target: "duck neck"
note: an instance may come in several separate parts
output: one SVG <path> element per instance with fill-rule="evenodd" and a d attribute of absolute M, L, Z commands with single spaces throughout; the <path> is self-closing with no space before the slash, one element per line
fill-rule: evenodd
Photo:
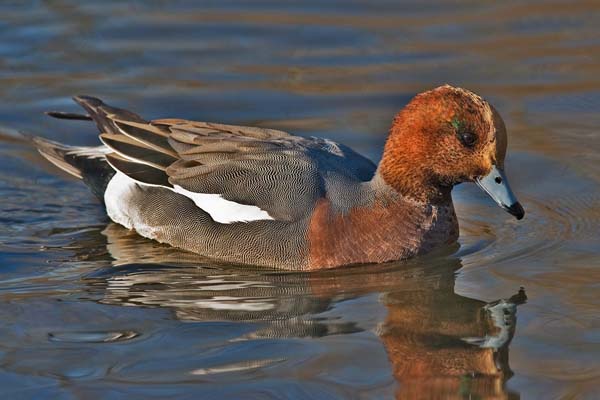
<path fill-rule="evenodd" d="M 440 183 L 433 172 L 431 166 L 431 157 L 425 150 L 429 148 L 422 140 L 423 135 L 410 135 L 417 127 L 407 125 L 400 113 L 395 120 L 385 145 L 383 155 L 373 181 L 381 180 L 404 197 L 419 203 L 427 204 L 440 205 L 451 203 L 451 194 L 452 186 Z"/>
<path fill-rule="evenodd" d="M 404 198 L 420 204 L 443 205 L 451 203 L 451 193 L 452 187 L 435 184 L 427 175 L 414 170 L 414 166 L 411 168 L 404 168 L 397 166 L 392 172 L 384 166 L 380 164 L 371 182 L 372 185 L 376 187 L 386 186 L 402 196 Z"/>

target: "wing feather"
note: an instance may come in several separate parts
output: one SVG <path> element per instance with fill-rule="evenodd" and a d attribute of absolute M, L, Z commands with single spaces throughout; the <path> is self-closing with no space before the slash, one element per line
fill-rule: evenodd
<path fill-rule="evenodd" d="M 142 164 L 122 157 L 115 153 L 106 155 L 106 160 L 114 169 L 123 173 L 136 181 L 146 184 L 162 186 L 168 187 L 172 187 L 164 170 L 158 169 L 146 164 Z"/>
<path fill-rule="evenodd" d="M 164 186 L 176 191 L 196 194 L 200 196 L 211 195 L 230 202 L 257 207 L 274 219 L 292 221 L 309 216 L 317 199 L 328 196 L 327 189 L 333 175 L 343 175 L 346 183 L 358 183 L 369 178 L 375 171 L 374 164 L 346 147 L 323 139 L 296 137 L 280 130 L 177 119 L 161 119 L 147 122 L 136 114 L 106 105 L 99 99 L 82 96 L 75 98 L 87 111 L 103 132 L 99 138 L 113 153 L 105 155 L 107 162 L 116 170 L 143 184 Z"/>
<path fill-rule="evenodd" d="M 136 140 L 142 144 L 156 151 L 164 153 L 177 158 L 177 153 L 170 147 L 168 140 L 168 136 L 164 135 L 161 131 L 160 135 L 157 130 L 146 128 L 142 128 L 143 124 L 137 124 L 134 122 L 131 123 L 137 125 L 131 125 L 123 121 L 114 120 L 115 123 L 120 133 L 132 139 Z M 145 126 L 152 128 L 151 126 L 146 124 Z"/>
<path fill-rule="evenodd" d="M 309 216 L 319 198 L 326 197 L 332 201 L 347 202 L 347 196 L 342 194 L 354 190 L 353 186 L 371 178 L 376 168 L 372 162 L 345 146 L 323 139 L 298 137 L 279 130 L 177 119 L 163 119 L 148 121 L 129 111 L 109 106 L 99 99 L 87 96 L 76 96 L 75 100 L 87 111 L 87 115 L 55 112 L 50 115 L 62 118 L 93 120 L 101 131 L 100 138 L 112 153 L 103 155 L 112 168 L 143 184 L 164 186 L 178 192 L 196 195 L 198 201 L 210 198 L 213 204 L 223 204 L 222 200 L 256 207 L 275 219 L 293 221 Z M 40 144 L 40 151 L 52 160 L 59 156 Z M 77 171 L 70 171 L 68 166 L 55 162 L 77 176 Z"/>
<path fill-rule="evenodd" d="M 160 152 L 146 146 L 140 142 L 127 136 L 118 134 L 108 134 L 104 133 L 100 135 L 101 141 L 107 146 L 123 157 L 140 163 L 149 165 L 159 169 L 165 169 L 174 162 L 177 161 L 177 157 Z"/>

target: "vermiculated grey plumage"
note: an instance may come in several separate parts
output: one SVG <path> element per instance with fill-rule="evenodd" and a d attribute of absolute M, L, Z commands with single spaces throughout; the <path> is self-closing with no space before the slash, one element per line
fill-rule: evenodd
<path fill-rule="evenodd" d="M 325 139 L 296 137 L 277 130 L 173 119 L 146 121 L 134 113 L 105 105 L 98 99 L 81 96 L 74 99 L 87 110 L 101 132 L 100 138 L 106 144 L 96 149 L 92 157 L 79 150 L 64 149 L 59 145 L 40 145 L 40 152 L 56 165 L 81 178 L 99 195 L 107 188 L 107 176 L 112 197 L 105 197 L 108 215 L 115 221 L 147 237 L 209 257 L 236 264 L 251 264 L 296 270 L 313 269 L 309 232 L 317 206 L 323 205 L 342 222 L 352 210 L 365 209 L 395 196 L 376 173 L 376 164 L 347 147 Z M 238 207 L 250 207 L 254 214 L 249 220 L 242 214 L 220 220 L 203 201 L 215 202 L 219 205 L 226 201 Z M 432 226 L 437 211 L 406 217 L 398 227 L 389 227 L 391 233 Z M 416 254 L 420 246 L 417 242 L 408 241 L 407 247 L 388 252 L 391 256 Z M 349 236 L 343 236 L 334 245 L 336 251 L 338 244 L 348 246 Z M 317 221 L 326 226 L 335 223 L 328 217 Z M 367 248 L 369 258 L 378 249 Z M 392 236 L 382 241 L 396 241 Z M 445 240 L 446 233 L 435 242 Z M 93 165 L 96 172 L 87 171 Z M 386 242 L 385 246 L 399 247 Z"/>
<path fill-rule="evenodd" d="M 154 239 L 202 254 L 235 263 L 276 266 L 285 264 L 292 269 L 301 269 L 307 259 L 306 232 L 311 213 L 317 200 L 326 197 L 341 209 L 348 209 L 354 200 L 364 199 L 364 182 L 372 178 L 376 168 L 372 162 L 345 146 L 324 139 L 296 137 L 278 130 L 182 120 L 160 120 L 148 122 L 136 114 L 106 105 L 101 100 L 86 96 L 79 96 L 74 99 L 87 111 L 100 130 L 106 154 L 95 158 L 94 164 L 110 172 L 110 179 L 116 170 L 141 183 L 125 202 L 135 205 L 135 217 L 154 228 Z M 219 223 L 187 197 L 172 191 L 174 184 L 194 193 L 217 194 L 223 199 L 245 205 L 255 206 L 269 214 L 272 219 L 247 222 Z M 94 184 L 95 172 L 88 177 L 86 166 L 93 164 L 86 158 L 64 152 L 49 159 L 56 165 L 63 156 L 67 161 L 72 156 L 73 174 L 82 177 L 100 197 L 107 184 Z"/>

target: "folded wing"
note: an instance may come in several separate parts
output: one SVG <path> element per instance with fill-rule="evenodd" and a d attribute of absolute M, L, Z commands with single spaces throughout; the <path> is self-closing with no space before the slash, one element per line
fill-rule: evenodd
<path fill-rule="evenodd" d="M 163 186 L 191 198 L 200 208 L 211 207 L 220 212 L 220 219 L 227 222 L 240 220 L 273 219 L 283 221 L 295 221 L 309 216 L 317 199 L 327 196 L 327 173 L 341 173 L 351 180 L 357 182 L 369 179 L 375 169 L 375 164 L 348 148 L 323 139 L 297 137 L 278 130 L 175 119 L 147 121 L 133 113 L 108 106 L 97 99 L 85 97 L 75 99 L 82 104 L 102 131 L 101 141 L 114 152 L 106 155 L 106 159 L 113 168 L 143 185 Z M 248 217 L 235 217 L 236 213 Z M 214 213 L 207 211 L 217 220 Z"/>
<path fill-rule="evenodd" d="M 114 120 L 120 134 L 104 134 L 100 135 L 102 142 L 116 153 L 107 156 L 107 161 L 117 170 L 141 183 L 168 187 L 190 198 L 203 208 L 218 207 L 222 213 L 246 215 L 245 220 L 270 219 L 293 221 L 308 215 L 313 204 L 323 193 L 321 178 L 316 164 L 298 138 L 281 131 L 198 122 L 162 120 L 145 123 L 134 121 Z M 225 214 L 219 218 L 231 222 Z"/>

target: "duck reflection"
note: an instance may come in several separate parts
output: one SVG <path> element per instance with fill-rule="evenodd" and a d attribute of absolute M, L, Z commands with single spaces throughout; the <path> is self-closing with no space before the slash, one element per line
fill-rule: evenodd
<path fill-rule="evenodd" d="M 512 375 L 508 361 L 508 347 L 515 331 L 517 306 L 527 299 L 522 289 L 512 297 L 490 303 L 461 296 L 454 292 L 454 272 L 461 267 L 459 259 L 445 257 L 430 258 L 397 264 L 362 267 L 306 274 L 216 265 L 212 262 L 199 263 L 198 256 L 146 240 L 114 224 L 110 224 L 102 233 L 106 236 L 108 253 L 114 258 L 113 266 L 89 274 L 85 280 L 104 304 L 170 308 L 181 321 L 241 321 L 256 322 L 259 327 L 250 337 L 317 337 L 355 332 L 370 328 L 362 325 L 358 318 L 328 318 L 321 315 L 342 302 L 373 294 L 385 309 L 374 330 L 386 349 L 393 375 L 399 383 L 396 397 L 404 399 L 467 398 L 471 397 L 501 399 L 519 397 L 505 388 L 505 382 Z"/>
<path fill-rule="evenodd" d="M 476 394 L 480 397 L 498 399 L 519 397 L 505 392 L 504 384 L 512 375 L 508 362 L 508 347 L 515 331 L 517 306 L 527 300 L 523 289 L 509 299 L 488 303 L 460 296 L 453 292 L 453 280 L 449 277 L 436 288 L 395 291 L 389 293 L 385 300 L 388 313 L 380 335 L 392 365 L 394 377 L 401 383 L 398 399 L 469 398 Z"/>

